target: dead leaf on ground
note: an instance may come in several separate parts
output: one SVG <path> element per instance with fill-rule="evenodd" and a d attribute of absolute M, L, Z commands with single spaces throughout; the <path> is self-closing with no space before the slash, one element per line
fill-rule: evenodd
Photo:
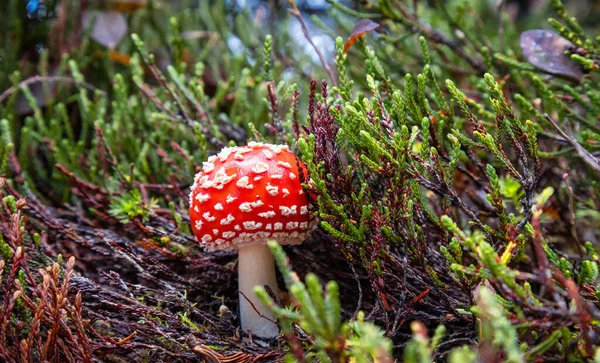
<path fill-rule="evenodd" d="M 360 19 L 356 24 L 353 29 L 349 38 L 344 45 L 344 53 L 347 53 L 353 44 L 361 37 L 368 32 L 377 29 L 380 25 L 368 19 Z"/>
<path fill-rule="evenodd" d="M 104 0 L 104 6 L 106 9 L 113 10 L 117 11 L 121 13 L 132 13 L 138 10 L 146 7 L 148 2 L 147 0 Z"/>
<path fill-rule="evenodd" d="M 122 13 L 113 10 L 103 11 L 86 10 L 82 15 L 82 23 L 84 28 L 93 27 L 90 36 L 93 40 L 110 49 L 115 49 L 118 44 L 125 36 L 128 29 L 125 17 Z"/>
<path fill-rule="evenodd" d="M 565 55 L 565 51 L 575 48 L 571 42 L 552 31 L 540 29 L 535 29 L 522 32 L 520 39 L 520 46 L 523 52 L 525 59 L 531 64 L 544 71 L 552 74 L 564 76 L 579 81 L 583 75 L 580 66 Z"/>

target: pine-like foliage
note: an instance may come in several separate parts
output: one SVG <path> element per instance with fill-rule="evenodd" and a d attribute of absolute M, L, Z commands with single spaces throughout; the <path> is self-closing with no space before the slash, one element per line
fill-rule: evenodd
<path fill-rule="evenodd" d="M 307 9 L 289 0 L 286 9 L 262 7 L 242 8 L 232 1 L 49 2 L 44 11 L 28 9 L 22 0 L 8 0 L 0 15 L 0 99 L 0 361 L 182 361 L 248 362 L 253 361 L 411 362 L 586 361 L 599 358 L 600 289 L 598 285 L 600 232 L 600 43 L 592 14 L 571 15 L 559 0 L 552 0 L 520 14 L 509 11 L 514 2 L 502 1 L 499 8 L 486 1 L 363 1 L 350 4 L 330 0 L 328 10 L 314 13 L 309 22 L 336 46 L 329 53 L 308 26 Z M 249 337 L 238 329 L 235 252 L 204 252 L 191 233 L 187 211 L 189 186 L 202 161 L 229 145 L 243 145 L 252 140 L 288 144 L 310 171 L 304 183 L 320 226 L 303 245 L 284 249 L 271 245 L 290 296 L 277 302 L 259 288 L 260 297 L 274 310 L 283 331 L 278 344 Z M 109 48 L 99 44 L 93 30 L 84 28 L 79 14 L 88 10 L 100 21 L 108 9 L 123 17 L 128 36 Z M 298 49 L 298 28 L 308 40 L 308 49 Z"/>

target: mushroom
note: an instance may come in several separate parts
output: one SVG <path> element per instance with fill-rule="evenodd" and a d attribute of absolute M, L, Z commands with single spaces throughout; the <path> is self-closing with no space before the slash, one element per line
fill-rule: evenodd
<path fill-rule="evenodd" d="M 274 338 L 279 332 L 277 325 L 261 316 L 274 320 L 272 314 L 254 294 L 254 286 L 267 284 L 274 293 L 278 292 L 273 258 L 266 241 L 273 240 L 282 245 L 301 244 L 316 223 L 309 211 L 309 201 L 302 188 L 298 165 L 306 176 L 306 169 L 288 149 L 286 145 L 276 145 L 251 142 L 247 146 L 223 148 L 218 155 L 210 157 L 196 176 L 190 194 L 190 220 L 195 236 L 209 251 L 239 249 L 238 261 L 240 320 L 242 329 L 262 338 Z"/>

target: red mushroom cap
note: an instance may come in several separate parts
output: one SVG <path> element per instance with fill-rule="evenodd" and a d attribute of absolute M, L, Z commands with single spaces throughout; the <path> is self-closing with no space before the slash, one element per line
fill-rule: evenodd
<path fill-rule="evenodd" d="M 305 166 L 297 160 L 296 156 L 288 151 L 288 147 L 284 145 L 275 145 L 251 142 L 246 146 L 224 148 L 218 155 L 209 157 L 208 161 L 203 163 L 203 170 L 196 175 L 190 194 L 190 219 L 195 236 L 209 250 L 228 250 L 254 244 L 265 243 L 270 238 L 281 244 L 301 244 L 316 223 L 309 210 L 309 202 L 301 186 L 298 164 L 301 165 L 303 175 L 308 175 Z"/>

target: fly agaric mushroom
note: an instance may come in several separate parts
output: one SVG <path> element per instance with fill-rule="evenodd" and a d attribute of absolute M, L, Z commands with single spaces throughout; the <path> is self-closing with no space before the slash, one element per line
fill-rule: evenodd
<path fill-rule="evenodd" d="M 241 329 L 260 337 L 271 338 L 278 335 L 278 326 L 261 316 L 272 318 L 272 314 L 254 295 L 254 286 L 267 284 L 274 293 L 278 292 L 273 258 L 266 242 L 272 239 L 282 245 L 301 244 L 316 223 L 309 212 L 309 201 L 301 186 L 298 164 L 302 165 L 302 175 L 306 175 L 306 169 L 288 149 L 286 145 L 275 145 L 252 142 L 245 146 L 224 148 L 218 155 L 210 157 L 196 177 L 190 193 L 190 219 L 195 236 L 209 251 L 239 249 L 238 265 L 240 313 Z"/>

